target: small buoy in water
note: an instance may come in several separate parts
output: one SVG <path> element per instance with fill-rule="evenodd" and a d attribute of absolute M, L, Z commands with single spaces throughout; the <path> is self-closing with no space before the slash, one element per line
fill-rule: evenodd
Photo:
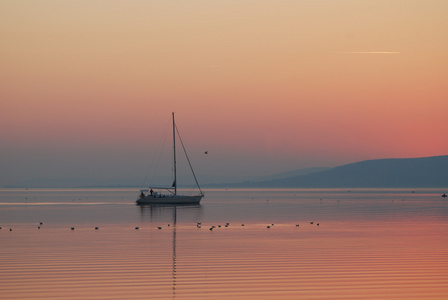
<path fill-rule="evenodd" d="M 446 197 L 448 196 L 444 193 L 444 194 L 441 196 L 445 198 Z"/>
<path fill-rule="evenodd" d="M 311 221 L 310 224 L 311 224 L 315 223 Z"/>
<path fill-rule="evenodd" d="M 208 229 L 212 231 L 214 227 L 211 227 Z"/>
<path fill-rule="evenodd" d="M 73 227 L 71 227 L 71 230 L 75 230 L 75 228 Z"/>
<path fill-rule="evenodd" d="M 245 224 L 243 224 L 240 226 L 245 226 Z"/>
<path fill-rule="evenodd" d="M 162 227 L 158 227 L 159 230 L 163 228 Z"/>
<path fill-rule="evenodd" d="M 268 225 L 267 228 L 269 229 L 271 226 Z"/>
<path fill-rule="evenodd" d="M 42 227 L 38 226 L 38 230 L 39 229 Z"/>
<path fill-rule="evenodd" d="M 138 228 L 140 227 L 135 227 L 136 230 L 140 229 Z"/>
<path fill-rule="evenodd" d="M 10 228 L 9 231 L 12 231 L 12 228 Z"/>
<path fill-rule="evenodd" d="M 296 223 L 296 227 L 299 227 L 301 225 L 297 224 Z"/>
<path fill-rule="evenodd" d="M 43 225 L 43 222 L 40 222 L 40 225 Z"/>
<path fill-rule="evenodd" d="M 100 227 L 95 227 L 95 230 L 98 230 L 99 228 Z"/>
<path fill-rule="evenodd" d="M 317 223 L 317 226 L 319 226 L 319 223 Z"/>

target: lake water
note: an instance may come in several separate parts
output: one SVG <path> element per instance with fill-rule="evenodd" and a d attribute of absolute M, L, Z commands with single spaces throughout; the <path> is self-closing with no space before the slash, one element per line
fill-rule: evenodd
<path fill-rule="evenodd" d="M 269 190 L 205 190 L 206 196 L 198 206 L 135 206 L 137 191 L 126 189 L 20 190 L 2 189 L 0 195 L 0 299 L 7 299 L 448 299 L 448 199 L 440 197 L 446 190 L 422 189 L 357 189 L 351 190 L 327 189 Z"/>

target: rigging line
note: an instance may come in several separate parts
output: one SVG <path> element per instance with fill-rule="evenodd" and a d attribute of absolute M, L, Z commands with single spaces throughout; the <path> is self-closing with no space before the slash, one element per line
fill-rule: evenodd
<path fill-rule="evenodd" d="M 166 149 L 168 133 L 169 132 L 168 127 L 163 127 L 166 129 L 160 134 L 159 134 L 157 146 L 153 152 L 152 150 L 152 153 L 150 161 L 145 177 L 141 186 L 146 186 L 146 182 L 148 178 L 148 176 L 150 176 L 148 184 L 149 185 L 153 184 L 156 176 L 158 173 L 160 163 L 161 159 L 162 153 L 164 153 Z"/>
<path fill-rule="evenodd" d="M 162 160 L 162 156 L 166 153 L 167 149 L 167 142 L 169 134 L 169 132 L 168 127 L 165 127 L 165 129 L 162 134 L 160 143 L 159 143 L 158 147 L 157 152 L 156 151 L 157 156 L 155 160 L 151 160 L 156 163 L 152 165 L 154 166 L 153 171 L 150 178 L 149 183 L 150 184 L 154 184 L 155 179 L 156 181 L 156 176 L 160 176 L 159 170 L 160 168 L 160 163 Z"/>
<path fill-rule="evenodd" d="M 200 187 L 197 179 L 193 169 L 189 158 L 184 145 L 182 139 L 178 130 L 177 125 L 175 125 L 175 128 L 180 141 L 185 155 L 186 157 L 191 170 L 197 186 L 201 194 L 203 194 L 203 193 Z"/>

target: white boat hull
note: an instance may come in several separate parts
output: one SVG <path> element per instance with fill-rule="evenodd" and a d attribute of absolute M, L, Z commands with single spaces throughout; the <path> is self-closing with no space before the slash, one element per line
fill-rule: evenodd
<path fill-rule="evenodd" d="M 203 195 L 190 196 L 188 195 L 166 195 L 156 196 L 146 195 L 148 196 L 138 198 L 136 201 L 137 204 L 199 204 L 203 196 Z"/>

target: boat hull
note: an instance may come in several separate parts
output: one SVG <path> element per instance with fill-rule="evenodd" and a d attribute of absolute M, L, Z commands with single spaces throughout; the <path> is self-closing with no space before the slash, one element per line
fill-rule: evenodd
<path fill-rule="evenodd" d="M 148 195 L 149 196 L 142 197 L 137 199 L 136 202 L 138 204 L 199 204 L 201 200 L 203 197 L 203 195 L 190 196 L 186 195 L 176 195 L 161 197 L 156 197 Z"/>

